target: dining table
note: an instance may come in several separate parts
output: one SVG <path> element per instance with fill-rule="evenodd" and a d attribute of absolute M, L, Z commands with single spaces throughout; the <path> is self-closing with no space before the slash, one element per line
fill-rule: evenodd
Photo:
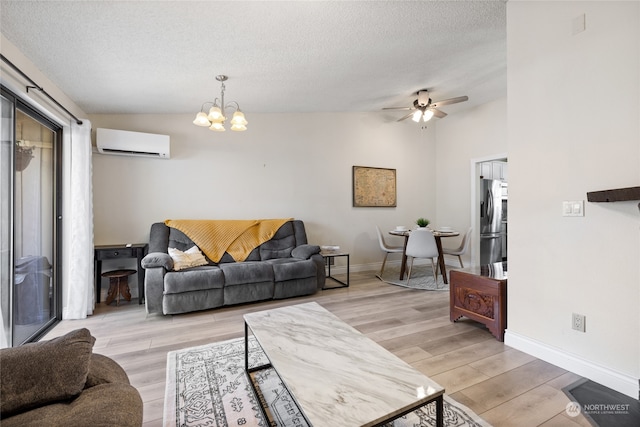
<path fill-rule="evenodd" d="M 438 266 L 442 274 L 444 283 L 448 285 L 448 280 L 441 240 L 442 238 L 459 236 L 460 232 L 453 230 L 430 230 L 434 235 L 438 251 Z M 403 281 L 406 270 L 406 260 L 407 262 L 406 248 L 411 230 L 400 230 L 397 229 L 389 231 L 391 235 L 404 237 L 404 241 L 400 273 L 399 279 Z"/>

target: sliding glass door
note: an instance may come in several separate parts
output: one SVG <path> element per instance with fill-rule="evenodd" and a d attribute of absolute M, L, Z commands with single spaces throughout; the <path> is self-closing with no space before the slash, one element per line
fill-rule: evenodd
<path fill-rule="evenodd" d="M 2 205 L 0 209 L 2 244 L 0 255 L 0 276 L 2 280 L 0 291 L 2 330 L 0 337 L 0 346 L 5 347 L 15 346 L 34 340 L 59 318 L 59 301 L 57 257 L 59 247 L 58 231 L 56 227 L 59 206 L 57 193 L 60 137 L 60 128 L 43 117 L 7 92 L 2 92 L 2 136 L 0 190 Z"/>

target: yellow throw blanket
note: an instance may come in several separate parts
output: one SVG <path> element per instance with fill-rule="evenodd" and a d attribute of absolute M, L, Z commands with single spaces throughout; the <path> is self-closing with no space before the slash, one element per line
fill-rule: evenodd
<path fill-rule="evenodd" d="M 214 262 L 219 262 L 226 251 L 238 262 L 244 261 L 254 248 L 271 239 L 281 226 L 293 218 L 286 219 L 235 220 L 164 220 L 167 226 L 180 230 L 186 235 Z"/>

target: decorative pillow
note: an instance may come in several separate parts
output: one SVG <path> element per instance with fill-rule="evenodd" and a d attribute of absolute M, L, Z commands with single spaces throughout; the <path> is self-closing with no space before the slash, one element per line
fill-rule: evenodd
<path fill-rule="evenodd" d="M 292 257 L 300 259 L 309 259 L 313 255 L 321 252 L 320 246 L 315 245 L 303 244 L 293 249 L 291 253 Z"/>
<path fill-rule="evenodd" d="M 199 266 L 206 265 L 208 264 L 207 260 L 197 246 L 193 246 L 193 247 L 184 252 L 174 248 L 168 248 L 168 252 L 173 260 L 174 265 L 173 267 L 176 272 L 182 269 Z"/>
<path fill-rule="evenodd" d="M 0 378 L 0 414 L 2 418 L 24 411 L 51 403 L 70 399 L 80 394 L 85 386 L 89 368 L 93 345 L 95 341 L 88 329 L 82 328 L 71 332 L 63 336 L 47 341 L 26 344 L 19 347 L 4 349 L 0 350 L 0 364 L 2 368 L 2 374 Z"/>

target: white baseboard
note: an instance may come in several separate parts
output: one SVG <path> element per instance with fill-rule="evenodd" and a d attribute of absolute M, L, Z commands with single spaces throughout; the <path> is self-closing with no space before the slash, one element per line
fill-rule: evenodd
<path fill-rule="evenodd" d="M 361 272 L 370 271 L 376 274 L 378 273 L 381 267 L 381 262 L 372 262 L 374 263 L 360 264 L 350 264 L 350 272 Z M 346 265 L 332 265 L 331 270 L 332 274 L 346 274 Z M 445 260 L 448 273 L 450 269 L 459 269 L 460 267 L 456 257 L 456 263 L 450 263 Z M 385 267 L 393 266 L 400 267 L 401 261 L 399 260 L 388 260 Z M 416 259 L 413 265 L 430 265 L 430 261 L 423 259 Z M 464 264 L 467 268 L 468 265 Z"/>
<path fill-rule="evenodd" d="M 381 266 L 381 263 L 370 263 L 368 264 L 350 264 L 349 269 L 350 273 L 369 271 L 373 274 L 377 274 Z M 331 275 L 338 274 L 346 274 L 347 270 L 345 265 L 331 265 Z M 388 266 L 391 263 L 387 263 Z"/>
<path fill-rule="evenodd" d="M 638 400 L 640 393 L 640 379 L 618 372 L 562 350 L 511 331 L 505 330 L 505 344 L 511 347 L 524 352 L 581 376 L 588 378 L 596 382 Z"/>

